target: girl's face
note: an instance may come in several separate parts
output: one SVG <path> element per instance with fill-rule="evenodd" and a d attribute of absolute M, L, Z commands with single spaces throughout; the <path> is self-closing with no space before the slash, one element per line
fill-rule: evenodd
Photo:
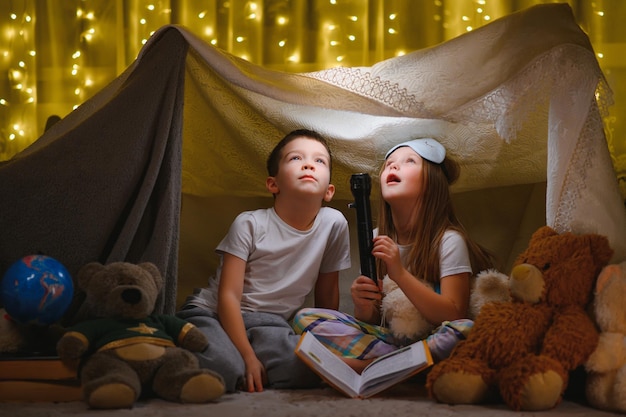
<path fill-rule="evenodd" d="M 397 148 L 387 159 L 380 177 L 382 197 L 387 203 L 391 204 L 395 201 L 404 201 L 409 200 L 414 201 L 422 195 L 423 173 L 423 159 L 414 151 L 408 146 Z"/>

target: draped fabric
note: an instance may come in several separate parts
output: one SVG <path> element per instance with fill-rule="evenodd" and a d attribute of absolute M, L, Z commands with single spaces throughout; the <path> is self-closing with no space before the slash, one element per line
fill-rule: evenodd
<path fill-rule="evenodd" d="M 348 177 L 355 172 L 368 172 L 375 178 L 386 150 L 402 140 L 428 136 L 440 140 L 462 167 L 461 178 L 452 190 L 464 208 L 481 209 L 472 228 L 478 234 L 498 233 L 526 243 L 531 231 L 519 231 L 530 205 L 541 204 L 545 223 L 562 232 L 606 234 L 615 251 L 614 261 L 626 259 L 626 215 L 605 139 L 602 118 L 611 102 L 611 91 L 602 74 L 589 41 L 565 3 L 536 6 L 508 16 L 445 43 L 365 67 L 341 67 L 310 73 L 286 73 L 262 68 L 213 47 L 180 26 L 165 26 L 152 36 L 136 60 L 122 75 L 54 126 L 26 150 L 0 166 L 1 223 L 0 271 L 24 254 L 42 252 L 58 258 L 73 273 L 86 261 L 153 261 L 159 266 L 167 282 L 160 310 L 174 311 L 181 270 L 181 259 L 204 268 L 206 250 L 188 239 L 185 231 L 217 242 L 241 205 L 228 206 L 232 200 L 252 202 L 265 197 L 265 159 L 274 144 L 290 130 L 303 127 L 315 129 L 329 139 L 333 154 L 333 183 L 337 186 L 336 205 L 351 199 Z M 487 211 L 517 207 L 503 225 Z M 540 186 L 541 198 L 529 197 L 528 187 Z M 204 228 L 208 218 L 214 227 Z M 196 202 L 206 202 L 199 211 Z"/>

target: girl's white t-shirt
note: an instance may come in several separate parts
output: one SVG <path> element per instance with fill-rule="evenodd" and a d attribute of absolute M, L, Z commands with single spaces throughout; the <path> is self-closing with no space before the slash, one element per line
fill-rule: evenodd
<path fill-rule="evenodd" d="M 440 246 L 440 275 L 439 279 L 451 275 L 468 272 L 472 273 L 472 268 L 467 245 L 461 234 L 454 230 L 447 230 L 443 235 Z M 399 245 L 399 250 L 403 265 L 407 266 L 407 259 L 412 245 Z"/>

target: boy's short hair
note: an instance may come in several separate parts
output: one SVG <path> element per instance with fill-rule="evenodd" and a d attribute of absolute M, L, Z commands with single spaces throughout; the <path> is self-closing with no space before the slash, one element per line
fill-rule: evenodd
<path fill-rule="evenodd" d="M 272 177 L 278 175 L 279 165 L 283 148 L 291 141 L 302 137 L 318 141 L 324 145 L 329 155 L 329 170 L 332 175 L 332 156 L 330 148 L 326 140 L 322 135 L 315 131 L 307 129 L 298 129 L 290 132 L 275 146 L 268 157 L 266 164 L 268 175 Z"/>

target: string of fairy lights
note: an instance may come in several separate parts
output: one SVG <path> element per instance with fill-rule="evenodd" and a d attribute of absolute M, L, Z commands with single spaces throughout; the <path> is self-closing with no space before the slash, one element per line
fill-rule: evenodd
<path fill-rule="evenodd" d="M 129 65 L 152 34 L 161 26 L 172 23 L 185 25 L 207 42 L 254 63 L 288 71 L 316 70 L 341 65 L 370 65 L 377 61 L 399 55 L 452 38 L 514 11 L 510 5 L 524 3 L 525 7 L 546 1 L 476 0 L 296 0 L 79 0 L 63 1 L 64 9 L 70 9 L 71 15 L 54 14 L 47 10 L 38 10 L 42 3 L 34 0 L 3 0 L 0 9 L 0 74 L 7 74 L 0 86 L 0 161 L 9 159 L 41 135 L 46 118 L 51 114 L 65 116 L 104 86 Z M 38 62 L 41 54 L 39 48 L 53 48 L 62 57 L 45 65 Z M 71 39 L 45 39 L 55 33 L 50 27 L 63 25 Z M 596 18 L 605 17 L 601 1 L 593 12 Z M 105 42 L 116 51 L 113 55 L 103 55 Z M 415 36 L 415 27 L 425 27 L 424 36 Z M 412 44 L 416 38 L 424 38 L 425 44 Z M 600 60 L 605 52 L 596 48 Z M 63 21 L 45 21 L 61 16 Z M 108 69 L 104 71 L 102 61 L 108 62 Z M 39 33 L 45 25 L 46 33 Z"/>

